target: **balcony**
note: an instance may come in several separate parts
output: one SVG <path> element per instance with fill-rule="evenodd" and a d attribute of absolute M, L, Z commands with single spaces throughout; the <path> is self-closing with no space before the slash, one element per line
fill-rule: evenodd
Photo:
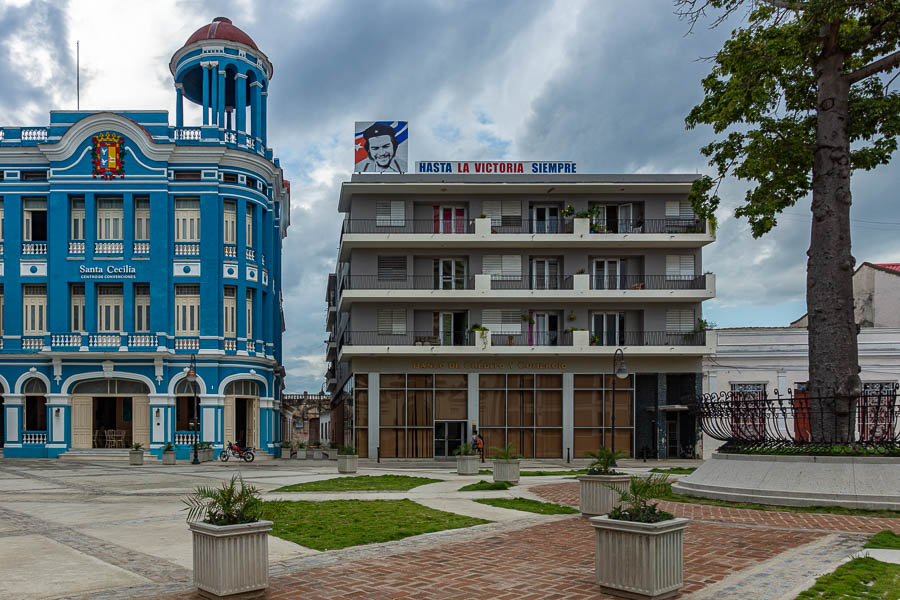
<path fill-rule="evenodd" d="M 146 241 L 137 241 L 133 243 L 133 255 L 149 255 L 150 251 L 150 243 Z"/>
<path fill-rule="evenodd" d="M 88 336 L 88 346 L 92 348 L 111 348 L 113 347 L 118 348 L 121 344 L 121 335 L 118 333 L 113 333 L 111 334 L 94 334 Z"/>
<path fill-rule="evenodd" d="M 47 252 L 47 242 L 22 242 L 22 256 L 46 256 Z"/>
<path fill-rule="evenodd" d="M 176 351 L 180 350 L 191 351 L 199 350 L 200 344 L 199 337 L 182 336 L 180 337 L 176 337 L 174 341 L 174 346 Z"/>
<path fill-rule="evenodd" d="M 225 244 L 223 247 L 223 254 L 224 258 L 229 259 L 236 259 L 237 255 L 236 245 L 232 244 Z"/>
<path fill-rule="evenodd" d="M 223 348 L 227 352 L 235 352 L 237 349 L 237 340 L 234 338 L 225 338 Z"/>
<path fill-rule="evenodd" d="M 84 255 L 85 251 L 86 245 L 84 241 L 68 241 L 68 255 Z"/>
<path fill-rule="evenodd" d="M 22 349 L 26 351 L 40 351 L 44 346 L 44 336 L 22 336 Z"/>
<path fill-rule="evenodd" d="M 146 334 L 127 335 L 127 344 L 128 348 L 145 349 L 151 349 L 155 350 L 158 346 L 158 336 Z"/>
<path fill-rule="evenodd" d="M 715 297 L 715 276 L 711 274 L 691 276 L 640 275 L 618 277 L 611 280 L 582 273 L 561 277 L 537 277 L 522 272 L 481 274 L 440 282 L 440 287 L 436 284 L 433 275 L 413 276 L 397 280 L 380 280 L 377 275 L 357 275 L 343 278 L 338 310 L 345 311 L 355 302 L 473 302 L 498 303 L 518 300 L 525 301 L 547 300 L 570 303 L 594 303 L 602 301 L 631 302 L 701 301 Z"/>
<path fill-rule="evenodd" d="M 82 335 L 79 333 L 72 333 L 68 334 L 55 334 L 51 335 L 51 346 L 54 348 L 77 348 L 81 346 L 82 340 Z"/>
<path fill-rule="evenodd" d="M 245 256 L 247 261 L 255 262 L 255 250 L 251 248 L 246 248 Z"/>
<path fill-rule="evenodd" d="M 563 219 L 558 221 L 526 221 L 499 224 L 489 218 L 440 220 L 388 219 L 361 219 L 347 218 L 343 223 L 339 261 L 347 261 L 351 248 L 488 248 L 618 248 L 625 247 L 648 248 L 698 248 L 713 242 L 715 237 L 707 223 L 696 218 L 644 219 L 633 219 L 594 223 L 588 218 Z"/>
<path fill-rule="evenodd" d="M 379 355 L 390 355 L 416 357 L 431 356 L 484 358 L 490 356 L 587 357 L 596 356 L 611 357 L 616 348 L 621 347 L 631 356 L 699 356 L 710 353 L 711 349 L 707 344 L 705 332 L 676 332 L 654 331 L 624 332 L 605 340 L 584 330 L 558 332 L 526 332 L 492 333 L 488 331 L 476 331 L 458 335 L 457 339 L 436 335 L 431 331 L 391 334 L 369 331 L 344 332 L 339 359 Z M 606 341 L 619 343 L 606 345 Z"/>
<path fill-rule="evenodd" d="M 200 243 L 193 243 L 175 242 L 174 251 L 175 256 L 200 256 Z"/>
<path fill-rule="evenodd" d="M 124 243 L 119 241 L 113 242 L 103 241 L 99 241 L 94 243 L 94 255 L 122 255 L 124 251 Z"/>

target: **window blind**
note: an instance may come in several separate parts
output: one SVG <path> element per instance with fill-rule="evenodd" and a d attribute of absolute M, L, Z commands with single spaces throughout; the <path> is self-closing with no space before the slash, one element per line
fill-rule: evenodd
<path fill-rule="evenodd" d="M 695 314 L 693 309 L 671 309 L 666 311 L 666 331 L 672 333 L 681 333 L 693 331 L 695 324 Z"/>
<path fill-rule="evenodd" d="M 377 266 L 378 280 L 383 281 L 392 281 L 405 280 L 407 277 L 407 260 L 406 256 L 377 256 Z"/>
<path fill-rule="evenodd" d="M 403 226 L 405 223 L 405 203 L 401 200 L 381 200 L 376 202 L 376 226 Z"/>
<path fill-rule="evenodd" d="M 387 334 L 406 334 L 406 313 L 405 309 L 379 309 L 377 313 L 377 325 L 378 333 Z"/>
<path fill-rule="evenodd" d="M 669 218 L 676 218 L 693 219 L 695 216 L 689 200 L 671 200 L 666 201 L 665 210 L 665 216 Z"/>
<path fill-rule="evenodd" d="M 482 270 L 483 274 L 498 275 L 522 274 L 522 259 L 521 255 L 486 255 L 483 257 Z"/>
<path fill-rule="evenodd" d="M 482 313 L 483 326 L 488 328 L 492 333 L 515 334 L 521 333 L 521 325 L 522 323 L 520 310 L 515 309 L 484 309 Z"/>
<path fill-rule="evenodd" d="M 679 279 L 694 277 L 694 255 L 667 255 L 666 260 L 666 273 L 667 279 Z"/>

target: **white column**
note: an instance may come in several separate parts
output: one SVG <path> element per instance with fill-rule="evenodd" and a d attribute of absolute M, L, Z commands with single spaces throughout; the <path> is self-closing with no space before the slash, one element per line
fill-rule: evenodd
<path fill-rule="evenodd" d="M 67 413 L 70 405 L 70 397 L 66 394 L 46 394 L 47 403 L 46 404 L 49 411 L 47 444 L 53 443 L 64 446 L 66 441 L 66 434 L 65 425 Z"/>
<path fill-rule="evenodd" d="M 377 457 L 377 450 L 380 443 L 379 427 L 380 409 L 380 382 L 379 373 L 368 373 L 368 389 L 369 393 L 368 408 L 368 455 L 370 459 Z"/>
<path fill-rule="evenodd" d="M 24 412 L 25 406 L 24 395 L 16 394 L 4 394 L 5 426 L 5 439 L 6 445 L 15 444 L 16 447 L 21 447 L 22 437 L 22 431 L 25 417 Z"/>
<path fill-rule="evenodd" d="M 563 459 L 568 457 L 572 459 L 577 458 L 574 454 L 574 373 L 563 373 L 562 421 Z"/>
<path fill-rule="evenodd" d="M 481 425 L 478 421 L 479 415 L 479 373 L 468 373 L 467 404 L 467 412 L 469 424 L 468 429 L 464 438 L 468 442 L 472 443 L 472 436 L 471 425 L 474 421 L 479 429 Z"/>

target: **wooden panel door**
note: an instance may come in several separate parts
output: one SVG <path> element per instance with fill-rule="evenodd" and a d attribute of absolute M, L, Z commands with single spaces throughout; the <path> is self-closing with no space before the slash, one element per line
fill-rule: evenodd
<path fill-rule="evenodd" d="M 247 400 L 248 412 L 247 419 L 248 425 L 247 440 L 247 444 L 255 448 L 260 448 L 259 415 L 259 398 L 251 398 Z"/>
<path fill-rule="evenodd" d="M 232 396 L 226 396 L 224 400 L 224 442 L 235 441 L 235 398 Z"/>
<path fill-rule="evenodd" d="M 72 396 L 72 449 L 88 449 L 92 448 L 92 434 L 93 416 L 92 412 L 93 400 L 91 396 Z"/>
<path fill-rule="evenodd" d="M 149 396 L 137 396 L 132 398 L 132 423 L 133 429 L 132 434 L 133 442 L 142 444 L 143 448 L 149 448 L 150 444 L 150 419 Z"/>

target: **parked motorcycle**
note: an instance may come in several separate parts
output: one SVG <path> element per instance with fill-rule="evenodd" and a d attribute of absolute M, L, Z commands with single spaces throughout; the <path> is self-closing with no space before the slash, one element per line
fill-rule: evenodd
<path fill-rule="evenodd" d="M 248 463 L 253 461 L 255 457 L 253 449 L 249 447 L 242 449 L 235 443 L 228 441 L 224 450 L 220 453 L 219 460 L 223 462 L 227 462 L 231 456 L 241 459 Z"/>

